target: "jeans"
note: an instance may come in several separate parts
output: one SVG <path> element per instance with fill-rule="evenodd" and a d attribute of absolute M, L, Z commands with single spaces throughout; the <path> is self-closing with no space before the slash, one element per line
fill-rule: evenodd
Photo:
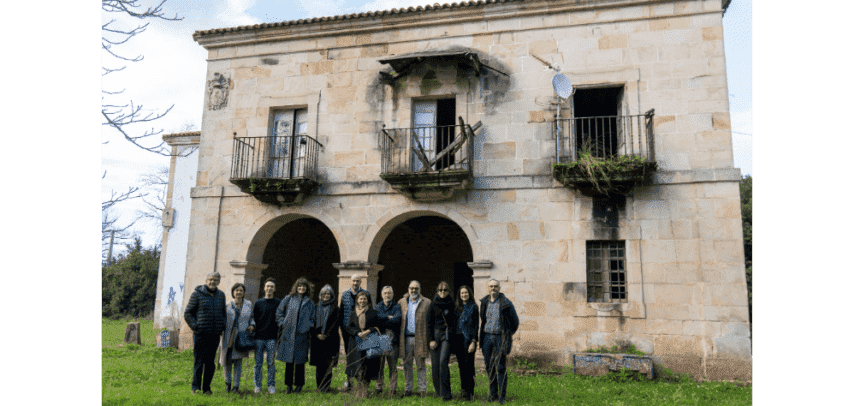
<path fill-rule="evenodd" d="M 505 399 L 507 383 L 506 364 L 506 359 L 507 355 L 504 350 L 503 340 L 505 335 L 497 334 L 484 334 L 484 339 L 482 345 L 482 352 L 485 358 L 485 367 L 489 378 L 490 394 L 492 399 Z"/>
<path fill-rule="evenodd" d="M 202 390 L 211 392 L 211 383 L 215 370 L 215 355 L 220 343 L 220 334 L 207 334 L 205 333 L 199 334 L 195 332 L 193 335 L 193 341 L 194 345 L 193 352 L 194 359 L 193 370 L 192 390 Z"/>
<path fill-rule="evenodd" d="M 475 379 L 475 352 L 471 353 L 467 353 L 468 347 L 464 345 L 462 335 L 456 335 L 453 340 L 452 347 L 452 351 L 456 356 L 460 373 L 461 383 L 461 389 L 465 394 L 474 395 Z"/>
<path fill-rule="evenodd" d="M 265 351 L 268 378 L 267 383 L 267 387 L 275 387 L 275 381 L 276 369 L 274 361 L 274 356 L 277 340 L 275 339 L 271 339 L 267 340 L 255 340 L 255 375 L 255 387 L 262 387 L 262 375 L 263 355 Z"/>
<path fill-rule="evenodd" d="M 399 352 L 398 345 L 394 344 L 391 353 L 394 355 L 388 356 L 382 355 L 380 358 L 380 362 L 379 377 L 377 381 L 377 389 L 382 390 L 384 387 L 384 370 L 387 361 L 389 368 L 389 390 L 392 392 L 396 391 L 398 378 L 397 369 L 397 360 Z"/>
<path fill-rule="evenodd" d="M 415 351 L 414 346 L 415 336 L 406 338 L 405 358 L 403 359 L 405 380 L 405 392 L 412 392 L 414 383 L 413 378 L 413 361 L 417 364 L 418 380 L 418 387 L 420 392 L 426 392 L 426 364 L 424 358 L 416 358 L 414 355 Z"/>
<path fill-rule="evenodd" d="M 233 359 L 232 356 L 233 348 L 228 348 L 226 353 L 225 360 L 224 374 L 225 378 L 225 382 L 229 387 L 231 384 L 231 371 L 236 379 L 232 379 L 234 388 L 239 388 L 240 384 L 241 377 L 242 363 L 242 358 L 237 359 Z"/>
<path fill-rule="evenodd" d="M 437 341 L 437 348 L 431 351 L 432 377 L 434 389 L 437 395 L 445 399 L 449 399 L 453 396 L 451 394 L 450 371 L 449 366 L 451 351 L 450 341 L 445 340 L 440 342 Z"/>

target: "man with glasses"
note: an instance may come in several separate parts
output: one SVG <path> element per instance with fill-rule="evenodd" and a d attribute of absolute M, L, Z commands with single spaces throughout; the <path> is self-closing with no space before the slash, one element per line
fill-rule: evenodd
<path fill-rule="evenodd" d="M 414 360 L 418 370 L 418 386 L 419 392 L 422 397 L 426 395 L 426 359 L 429 355 L 427 320 L 430 304 L 430 300 L 420 294 L 420 282 L 413 280 L 408 284 L 408 292 L 398 303 L 401 309 L 402 321 L 400 332 L 400 357 L 403 361 L 405 378 L 404 397 L 412 394 L 414 382 L 412 365 Z"/>
<path fill-rule="evenodd" d="M 519 325 L 519 320 L 513 304 L 504 294 L 500 293 L 500 284 L 498 280 L 490 279 L 487 285 L 489 294 L 482 299 L 480 307 L 481 323 L 479 331 L 485 365 L 489 378 L 490 393 L 489 402 L 497 401 L 501 404 L 505 404 L 505 400 L 507 384 L 506 359 L 511 350 L 512 344 L 512 335 L 516 333 Z"/>

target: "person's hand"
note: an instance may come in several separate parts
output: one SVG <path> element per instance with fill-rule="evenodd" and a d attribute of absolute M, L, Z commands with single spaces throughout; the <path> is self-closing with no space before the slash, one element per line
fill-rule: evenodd
<path fill-rule="evenodd" d="M 361 338 L 364 339 L 370 334 L 370 330 L 366 330 L 361 332 L 357 335 Z"/>
<path fill-rule="evenodd" d="M 429 344 L 429 346 L 431 350 L 435 350 L 437 347 L 437 343 L 435 341 L 431 341 Z"/>
<path fill-rule="evenodd" d="M 475 352 L 476 348 L 476 344 L 475 342 L 471 342 L 468 348 L 468 353 L 472 353 Z"/>
<path fill-rule="evenodd" d="M 248 328 L 248 331 L 252 332 L 253 334 L 255 327 L 252 325 L 251 324 Z"/>
<path fill-rule="evenodd" d="M 395 317 L 393 315 L 389 315 L 388 317 L 389 319 L 393 319 Z"/>
<path fill-rule="evenodd" d="M 318 340 L 321 340 L 322 341 L 326 339 L 327 338 L 326 335 L 322 334 L 318 334 L 317 336 Z"/>

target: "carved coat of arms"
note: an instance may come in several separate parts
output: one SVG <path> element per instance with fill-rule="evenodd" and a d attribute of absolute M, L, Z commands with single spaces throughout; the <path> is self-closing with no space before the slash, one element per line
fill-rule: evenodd
<path fill-rule="evenodd" d="M 220 73 L 215 72 L 212 80 L 207 81 L 208 97 L 208 108 L 211 110 L 217 110 L 226 107 L 231 79 Z"/>

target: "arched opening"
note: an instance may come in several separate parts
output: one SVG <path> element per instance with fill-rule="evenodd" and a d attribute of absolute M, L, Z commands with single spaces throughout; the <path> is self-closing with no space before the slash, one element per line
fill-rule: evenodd
<path fill-rule="evenodd" d="M 381 288 L 390 284 L 394 290 L 396 300 L 406 293 L 409 282 L 414 279 L 421 283 L 422 295 L 432 298 L 439 282 L 446 281 L 454 291 L 463 284 L 473 288 L 472 270 L 466 264 L 473 261 L 473 255 L 470 243 L 464 231 L 453 221 L 437 216 L 421 216 L 406 221 L 395 227 L 386 238 L 380 250 L 377 262 L 385 268 L 380 272 L 377 290 L 377 298 L 381 298 Z"/>
<path fill-rule="evenodd" d="M 269 265 L 262 273 L 259 297 L 263 297 L 264 281 L 270 277 L 275 278 L 277 287 L 275 296 L 281 298 L 288 294 L 293 284 L 299 277 L 304 276 L 315 285 L 313 301 L 316 301 L 320 289 L 326 284 L 330 284 L 338 295 L 338 272 L 331 264 L 340 262 L 340 254 L 337 242 L 332 232 L 321 221 L 311 218 L 302 218 L 288 223 L 284 225 L 274 233 L 267 244 L 263 254 L 263 263 Z"/>

